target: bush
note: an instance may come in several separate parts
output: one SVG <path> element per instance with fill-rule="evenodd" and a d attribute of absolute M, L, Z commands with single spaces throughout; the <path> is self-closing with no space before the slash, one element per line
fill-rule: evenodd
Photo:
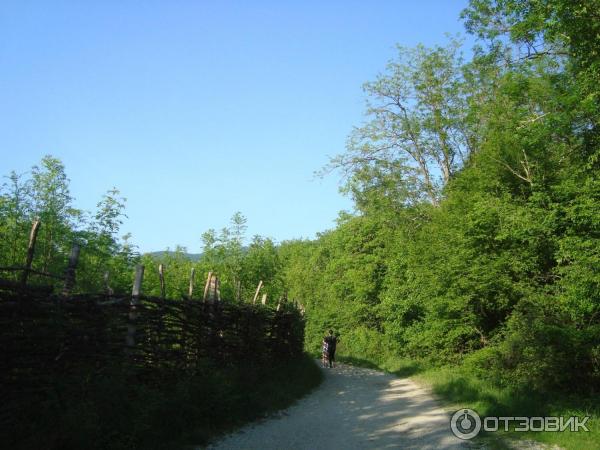
<path fill-rule="evenodd" d="M 581 347 L 577 330 L 571 324 L 568 315 L 559 307 L 544 299 L 525 300 L 518 305 L 508 321 L 505 330 L 497 344 L 476 353 L 467 358 L 466 363 L 475 370 L 479 378 L 497 378 L 502 385 L 519 390 L 533 390 L 537 392 L 544 392 L 572 387 L 573 379 L 579 377 Z"/>
<path fill-rule="evenodd" d="M 380 364 L 388 357 L 387 339 L 385 335 L 369 328 L 365 327 L 359 327 L 348 332 L 341 337 L 339 348 L 339 352 L 341 356 L 349 356 L 370 361 L 376 364 Z"/>

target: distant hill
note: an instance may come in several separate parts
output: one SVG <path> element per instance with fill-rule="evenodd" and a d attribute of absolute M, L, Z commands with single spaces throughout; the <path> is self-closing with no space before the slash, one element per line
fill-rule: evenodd
<path fill-rule="evenodd" d="M 175 254 L 177 252 L 171 251 L 154 251 L 156 252 L 151 252 L 145 253 L 152 256 L 156 258 L 161 258 L 166 256 Z M 202 254 L 203 253 L 184 253 L 185 257 L 192 261 L 197 261 L 201 258 Z"/>

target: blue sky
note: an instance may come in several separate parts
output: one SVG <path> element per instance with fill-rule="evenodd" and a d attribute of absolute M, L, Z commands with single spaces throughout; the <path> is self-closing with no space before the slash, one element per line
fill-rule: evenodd
<path fill-rule="evenodd" d="M 312 177 L 333 155 L 343 152 L 347 134 L 363 120 L 364 98 L 360 85 L 376 76 L 395 53 L 394 44 L 408 45 L 445 43 L 444 32 L 463 32 L 458 16 L 467 1 L 271 1 L 236 2 L 220 1 L 2 1 L 0 5 L 0 173 L 25 172 L 45 154 L 56 156 L 66 165 L 77 207 L 92 211 L 104 192 L 115 185 L 127 199 L 127 219 L 122 232 L 130 232 L 141 251 L 161 250 L 181 243 L 191 252 L 201 251 L 201 233 L 209 228 L 222 228 L 236 210 L 248 218 L 248 235 L 259 234 L 279 240 L 312 236 L 333 226 L 339 210 L 353 208 L 350 201 L 337 192 L 340 180 L 335 174 L 323 180 Z"/>

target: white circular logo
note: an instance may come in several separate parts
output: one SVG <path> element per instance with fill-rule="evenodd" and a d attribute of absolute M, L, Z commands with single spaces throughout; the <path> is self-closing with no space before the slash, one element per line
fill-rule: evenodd
<path fill-rule="evenodd" d="M 481 419 L 476 411 L 469 409 L 462 409 L 455 412 L 451 418 L 450 427 L 454 435 L 460 439 L 467 440 L 474 438 L 481 431 Z"/>

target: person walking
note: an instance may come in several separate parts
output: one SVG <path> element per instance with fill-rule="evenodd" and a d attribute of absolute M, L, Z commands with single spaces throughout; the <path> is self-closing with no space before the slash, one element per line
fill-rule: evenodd
<path fill-rule="evenodd" d="M 338 339 L 334 334 L 332 329 L 329 330 L 329 335 L 325 337 L 324 341 L 326 341 L 327 345 L 327 359 L 329 364 L 329 368 L 333 368 L 335 360 L 335 353 Z"/>

